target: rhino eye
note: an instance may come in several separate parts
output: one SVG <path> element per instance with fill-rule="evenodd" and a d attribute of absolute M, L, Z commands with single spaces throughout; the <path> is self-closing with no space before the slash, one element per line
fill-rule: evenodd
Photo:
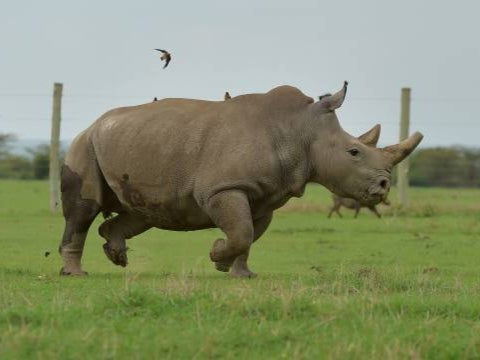
<path fill-rule="evenodd" d="M 355 148 L 348 150 L 348 153 L 352 155 L 353 156 L 357 156 L 359 154 L 359 150 Z"/>

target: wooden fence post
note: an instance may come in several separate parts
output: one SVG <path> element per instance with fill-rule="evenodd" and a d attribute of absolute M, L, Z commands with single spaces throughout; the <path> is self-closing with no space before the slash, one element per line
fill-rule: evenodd
<path fill-rule="evenodd" d="M 57 213 L 59 202 L 59 184 L 60 176 L 59 165 L 60 130 L 61 114 L 61 103 L 63 87 L 63 84 L 59 83 L 55 83 L 54 86 L 53 100 L 52 121 L 51 133 L 50 154 L 49 169 L 50 191 L 50 208 L 53 213 Z"/>
<path fill-rule="evenodd" d="M 408 177 L 409 167 L 409 159 L 408 157 L 398 164 L 397 171 L 397 185 L 400 207 L 404 209 L 408 206 L 408 191 L 409 181 Z M 405 139 L 409 136 L 410 110 L 410 104 L 411 88 L 402 88 L 401 93 L 401 104 L 400 127 L 400 135 L 399 140 L 401 141 Z"/>

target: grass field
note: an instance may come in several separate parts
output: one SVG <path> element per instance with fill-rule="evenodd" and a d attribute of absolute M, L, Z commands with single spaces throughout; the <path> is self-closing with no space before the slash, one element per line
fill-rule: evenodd
<path fill-rule="evenodd" d="M 271 227 L 253 248 L 250 263 L 259 276 L 248 280 L 232 279 L 214 269 L 207 256 L 213 240 L 220 235 L 217 230 L 182 233 L 154 230 L 130 240 L 129 265 L 126 270 L 115 266 L 108 261 L 101 248 L 103 241 L 97 234 L 98 219 L 88 236 L 83 268 L 91 274 L 87 277 L 58 277 L 61 261 L 56 251 L 63 228 L 63 218 L 48 211 L 48 187 L 46 182 L 0 181 L 0 359 L 166 359 L 217 358 L 280 359 L 359 358 L 372 359 L 423 358 L 480 358 L 480 190 L 411 189 L 411 211 L 403 213 L 391 208 L 379 207 L 385 215 L 380 221 L 364 209 L 356 220 L 352 211 L 343 209 L 344 219 L 325 217 L 331 202 L 328 192 L 319 186 L 310 186 L 304 198 L 293 200 L 276 213 Z"/>

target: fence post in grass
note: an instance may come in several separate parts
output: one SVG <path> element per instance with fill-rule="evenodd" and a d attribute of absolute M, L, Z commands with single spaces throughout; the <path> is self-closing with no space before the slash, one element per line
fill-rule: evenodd
<path fill-rule="evenodd" d="M 63 88 L 63 84 L 59 83 L 55 83 L 54 85 L 53 102 L 51 136 L 49 169 L 50 191 L 50 208 L 53 213 L 56 213 L 58 209 L 59 199 L 59 187 L 60 173 L 59 169 L 60 165 L 59 160 L 60 133 L 61 111 L 61 101 Z"/>
<path fill-rule="evenodd" d="M 409 159 L 408 157 L 398 164 L 397 171 L 397 185 L 399 201 L 401 208 L 406 208 L 408 204 L 408 191 L 409 181 L 408 177 L 409 167 Z M 401 104 L 400 127 L 400 135 L 399 140 L 401 141 L 405 139 L 409 136 L 410 110 L 410 104 L 411 88 L 402 88 L 401 93 Z"/>

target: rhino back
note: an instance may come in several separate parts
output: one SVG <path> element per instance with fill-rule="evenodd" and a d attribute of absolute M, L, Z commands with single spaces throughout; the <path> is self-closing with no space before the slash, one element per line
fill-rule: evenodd
<path fill-rule="evenodd" d="M 150 202 L 183 207 L 192 209 L 194 200 L 200 204 L 215 192 L 233 188 L 244 188 L 252 198 L 258 198 L 276 192 L 282 172 L 281 159 L 285 164 L 301 157 L 291 139 L 285 139 L 282 134 L 290 132 L 290 122 L 300 107 L 309 102 L 307 97 L 289 89 L 282 89 L 280 96 L 273 94 L 239 96 L 228 102 L 215 102 L 181 99 L 168 99 L 134 107 L 117 109 L 104 115 L 95 123 L 92 138 L 98 163 L 107 182 L 123 202 L 131 203 L 132 199 L 125 192 L 125 184 L 140 194 L 143 202 Z"/>

